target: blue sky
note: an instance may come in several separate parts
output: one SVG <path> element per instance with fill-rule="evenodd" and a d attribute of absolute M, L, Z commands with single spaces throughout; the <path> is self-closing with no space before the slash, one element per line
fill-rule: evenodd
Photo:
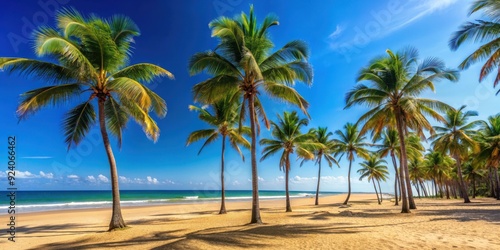
<path fill-rule="evenodd" d="M 118 3 L 110 1 L 42 0 L 1 3 L 0 16 L 0 56 L 35 58 L 28 34 L 38 25 L 54 25 L 54 8 L 73 7 L 86 14 L 95 13 L 102 17 L 121 14 L 131 17 L 141 29 L 141 34 L 135 41 L 132 63 L 151 62 L 166 68 L 175 75 L 175 80 L 161 79 L 151 87 L 166 100 L 169 108 L 167 116 L 157 121 L 162 133 L 156 144 L 147 139 L 139 126 L 132 122 L 126 127 L 121 150 L 113 140 L 113 147 L 118 166 L 120 189 L 219 189 L 220 141 L 209 146 L 198 156 L 199 142 L 186 147 L 185 142 L 189 132 L 206 127 L 187 106 L 193 103 L 191 89 L 193 85 L 205 79 L 206 75 L 189 76 L 187 69 L 188 60 L 195 53 L 215 48 L 217 40 L 210 37 L 209 22 L 220 15 L 233 16 L 249 9 L 253 2 L 259 21 L 269 12 L 279 16 L 280 24 L 269 31 L 277 48 L 289 41 L 299 39 L 308 43 L 311 51 L 310 63 L 314 66 L 314 82 L 312 88 L 297 84 L 297 89 L 310 103 L 310 127 L 327 126 L 332 131 L 341 128 L 347 122 L 355 122 L 367 108 L 357 106 L 344 111 L 344 94 L 355 85 L 355 77 L 359 69 L 376 56 L 384 54 L 386 49 L 398 50 L 410 44 L 420 50 L 421 58 L 433 56 L 443 59 L 448 67 L 455 68 L 478 44 L 468 44 L 453 53 L 447 45 L 451 35 L 466 20 L 480 18 L 477 14 L 467 19 L 468 1 L 448 0 L 323 1 L 312 4 L 296 0 L 252 1 L 235 0 L 189 1 L 125 1 Z M 67 151 L 61 127 L 62 119 L 69 106 L 48 107 L 26 120 L 18 122 L 15 113 L 20 94 L 28 90 L 48 85 L 45 82 L 0 72 L 0 81 L 3 91 L 0 112 L 0 137 L 7 144 L 7 136 L 17 136 L 17 188 L 24 190 L 37 190 L 110 189 L 108 163 L 97 127 L 93 127 L 86 140 Z M 435 93 L 425 93 L 424 96 L 441 100 L 455 107 L 465 104 L 479 112 L 478 120 L 498 112 L 499 97 L 495 96 L 491 77 L 478 84 L 479 63 L 462 72 L 459 83 L 438 82 Z M 234 151 L 228 150 L 226 156 L 226 181 L 228 189 L 251 189 L 250 161 L 242 162 Z M 261 190 L 284 190 L 284 173 L 279 172 L 277 156 L 258 164 Z M 301 167 L 294 161 L 291 166 L 291 190 L 315 190 L 317 167 L 308 162 Z M 341 168 L 323 168 L 322 191 L 347 191 L 347 161 L 341 160 Z M 277 114 L 295 108 L 274 100 L 263 98 L 268 117 L 275 119 Z M 365 181 L 359 181 L 356 172 L 360 159 L 353 164 L 353 191 L 372 191 L 372 186 Z M 392 191 L 392 178 L 382 186 L 382 191 Z M 3 170 L 0 174 L 2 186 L 7 186 Z M 269 136 L 269 131 L 262 131 L 260 138 Z M 246 158 L 250 159 L 249 151 L 245 151 Z"/>

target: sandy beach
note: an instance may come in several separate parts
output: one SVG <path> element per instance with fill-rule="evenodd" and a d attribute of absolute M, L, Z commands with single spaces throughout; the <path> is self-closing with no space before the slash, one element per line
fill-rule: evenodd
<path fill-rule="evenodd" d="M 395 206 L 388 200 L 378 205 L 374 195 L 366 194 L 356 194 L 351 197 L 351 207 L 340 208 L 345 195 L 321 197 L 319 206 L 313 206 L 314 198 L 298 198 L 292 200 L 293 213 L 284 213 L 284 200 L 261 200 L 261 214 L 264 224 L 260 225 L 248 225 L 250 217 L 250 202 L 227 202 L 228 215 L 217 215 L 219 203 L 205 203 L 143 207 L 123 207 L 123 214 L 130 228 L 113 232 L 106 232 L 111 209 L 55 211 L 24 214 L 19 214 L 16 220 L 17 226 L 16 242 L 9 242 L 3 232 L 0 249 L 103 249 L 107 248 L 126 249 L 298 249 L 397 249 L 401 248 L 414 249 L 500 249 L 500 240 L 498 236 L 500 225 L 500 202 L 489 198 L 475 199 L 472 204 L 463 204 L 461 200 L 445 200 L 423 199 L 417 200 L 418 209 L 411 214 L 400 214 L 400 207 Z"/>

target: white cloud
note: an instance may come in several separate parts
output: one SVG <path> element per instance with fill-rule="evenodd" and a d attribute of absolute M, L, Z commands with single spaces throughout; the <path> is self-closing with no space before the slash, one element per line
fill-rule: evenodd
<path fill-rule="evenodd" d="M 173 181 L 169 180 L 165 180 L 165 181 L 161 183 L 166 184 L 170 184 L 174 185 L 176 183 Z"/>
<path fill-rule="evenodd" d="M 92 183 L 95 183 L 97 181 L 95 177 L 93 176 L 88 176 L 87 175 L 86 180 Z"/>
<path fill-rule="evenodd" d="M 99 174 L 98 177 L 99 181 L 106 183 L 109 182 L 109 179 L 105 176 L 101 174 Z"/>
<path fill-rule="evenodd" d="M 37 176 L 28 171 L 15 171 L 15 174 L 17 178 L 36 178 Z"/>
<path fill-rule="evenodd" d="M 337 25 L 335 31 L 332 32 L 328 37 L 329 39 L 333 39 L 337 37 L 343 32 L 344 29 L 345 28 L 340 25 Z"/>
<path fill-rule="evenodd" d="M 236 186 L 241 184 L 240 183 L 240 182 L 236 180 L 232 182 L 232 185 Z"/>
<path fill-rule="evenodd" d="M 42 178 L 52 179 L 54 177 L 53 173 L 45 173 L 42 171 L 39 172 L 39 173 Z"/>
<path fill-rule="evenodd" d="M 26 156 L 24 157 L 20 157 L 23 159 L 50 159 L 54 157 L 49 156 Z"/>
<path fill-rule="evenodd" d="M 151 176 L 147 176 L 147 179 L 146 177 L 148 184 L 159 184 L 158 180 L 156 179 L 158 178 L 152 178 Z"/>
<path fill-rule="evenodd" d="M 258 177 L 258 181 L 263 182 L 265 181 L 264 178 L 263 178 L 259 176 Z"/>
<path fill-rule="evenodd" d="M 283 176 L 279 176 L 274 180 L 277 182 L 284 182 L 285 181 L 285 177 Z"/>
<path fill-rule="evenodd" d="M 70 179 L 79 179 L 79 176 L 75 175 L 68 175 L 67 178 Z"/>

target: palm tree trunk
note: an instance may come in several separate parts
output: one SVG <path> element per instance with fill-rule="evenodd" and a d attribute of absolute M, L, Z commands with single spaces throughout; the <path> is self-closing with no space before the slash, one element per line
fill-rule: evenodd
<path fill-rule="evenodd" d="M 446 199 L 450 199 L 450 194 L 448 182 L 446 183 L 445 184 L 445 189 L 446 195 Z"/>
<path fill-rule="evenodd" d="M 410 213 L 410 210 L 408 206 L 408 201 L 406 193 L 407 190 L 403 187 L 405 187 L 405 182 L 407 182 L 406 185 L 407 187 L 409 180 L 405 178 L 405 174 L 409 176 L 406 165 L 407 159 L 405 143 L 404 137 L 404 133 L 403 123 L 400 111 L 398 110 L 397 109 L 396 115 L 396 119 L 398 134 L 400 142 L 400 176 L 402 204 L 402 209 L 401 213 Z M 409 191 L 408 195 L 410 195 Z"/>
<path fill-rule="evenodd" d="M 475 199 L 476 197 L 476 185 L 475 176 L 473 173 L 472 178 L 473 189 L 472 198 Z"/>
<path fill-rule="evenodd" d="M 347 205 L 351 194 L 351 183 L 350 178 L 351 170 L 352 160 L 349 161 L 348 176 L 348 194 L 346 199 L 343 204 L 343 205 Z"/>
<path fill-rule="evenodd" d="M 319 165 L 318 172 L 318 177 L 316 193 L 315 201 L 315 205 L 318 205 L 319 203 L 319 190 L 320 186 L 321 170 L 321 159 L 322 155 L 320 154 L 317 156 L 319 157 L 318 160 Z"/>
<path fill-rule="evenodd" d="M 497 200 L 500 200 L 500 178 L 498 172 L 498 167 L 496 167 L 494 173 L 496 181 L 496 190 Z"/>
<path fill-rule="evenodd" d="M 225 192 L 224 173 L 224 161 L 225 145 L 225 141 L 226 137 L 224 134 L 222 137 L 222 143 L 221 162 L 221 205 L 220 209 L 219 214 L 226 214 L 225 201 Z"/>
<path fill-rule="evenodd" d="M 286 188 L 286 212 L 292 212 L 290 201 L 289 192 L 289 174 L 290 168 L 289 155 L 287 155 L 286 164 L 285 173 L 286 171 L 286 182 L 285 180 Z"/>
<path fill-rule="evenodd" d="M 377 198 L 377 201 L 379 205 L 381 204 L 377 190 L 375 183 L 375 180 L 372 180 L 372 181 Z"/>
<path fill-rule="evenodd" d="M 416 180 L 415 182 L 414 180 L 414 185 L 418 195 L 418 198 L 421 199 L 420 189 L 418 184 L 418 180 Z"/>
<path fill-rule="evenodd" d="M 454 154 L 454 157 L 456 161 L 457 167 L 457 174 L 459 178 L 459 183 L 460 189 L 464 199 L 464 203 L 470 203 L 470 200 L 468 196 L 467 191 L 466 185 L 463 178 L 462 174 L 461 163 L 460 158 L 457 156 L 459 155 Z"/>
<path fill-rule="evenodd" d="M 112 215 L 108 230 L 111 231 L 115 229 L 127 227 L 126 226 L 121 213 L 120 196 L 116 163 L 112 150 L 109 139 L 106 129 L 105 120 L 104 108 L 105 98 L 99 98 L 98 105 L 99 121 L 101 133 L 105 149 L 107 154 L 108 160 L 110 167 L 110 172 L 112 188 Z"/>
<path fill-rule="evenodd" d="M 393 151 L 391 151 L 391 157 L 395 171 L 395 181 L 394 186 L 395 192 L 394 190 L 395 196 L 395 205 L 397 206 L 399 205 L 398 200 L 398 187 L 399 181 L 397 165 L 396 159 L 395 155 Z"/>
<path fill-rule="evenodd" d="M 252 208 L 251 223 L 256 223 L 261 224 L 262 222 L 260 214 L 259 200 L 258 185 L 258 177 L 256 155 L 256 136 L 255 119 L 255 115 L 254 94 L 250 92 L 248 99 L 248 103 L 250 116 L 251 134 L 251 156 L 252 178 Z"/>
<path fill-rule="evenodd" d="M 380 194 L 380 203 L 384 202 L 383 201 L 383 196 L 379 180 L 377 178 L 377 182 Z"/>

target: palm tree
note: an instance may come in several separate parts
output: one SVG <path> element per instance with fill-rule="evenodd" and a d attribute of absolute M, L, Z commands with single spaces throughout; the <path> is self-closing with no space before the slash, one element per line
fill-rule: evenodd
<path fill-rule="evenodd" d="M 341 158 L 345 153 L 348 160 L 349 160 L 348 177 L 348 194 L 346 199 L 343 204 L 347 206 L 351 193 L 351 185 L 350 176 L 351 172 L 352 164 L 356 156 L 361 158 L 368 159 L 369 155 L 367 148 L 370 144 L 364 142 L 366 137 L 360 134 L 358 130 L 357 125 L 348 123 L 343 127 L 345 131 L 337 130 L 336 129 L 335 133 L 339 138 L 332 141 L 335 143 L 335 151 L 337 155 L 341 153 Z"/>
<path fill-rule="evenodd" d="M 471 5 L 469 15 L 482 10 L 489 20 L 477 20 L 474 22 L 467 22 L 460 27 L 460 29 L 453 34 L 449 42 L 450 48 L 454 51 L 458 49 L 465 41 L 470 41 L 484 43 L 464 60 L 459 66 L 461 70 L 469 68 L 473 64 L 480 60 L 487 59 L 481 69 L 479 79 L 480 82 L 484 80 L 489 74 L 496 71 L 497 73 L 493 86 L 496 87 L 500 80 L 500 45 L 500 5 L 498 0 L 475 0 Z"/>
<path fill-rule="evenodd" d="M 443 197 L 441 192 L 442 188 L 447 180 L 451 178 L 450 173 L 452 169 L 451 167 L 454 163 L 454 160 L 449 156 L 441 152 L 437 151 L 433 151 L 429 150 L 429 151 L 425 156 L 423 164 L 425 167 L 427 172 L 434 181 L 435 190 L 439 187 L 441 199 Z M 438 192 L 436 191 L 436 197 Z M 449 193 L 447 197 L 449 199 Z"/>
<path fill-rule="evenodd" d="M 461 163 L 468 154 L 470 149 L 476 152 L 479 150 L 479 145 L 472 137 L 477 133 L 472 129 L 481 123 L 480 121 L 476 121 L 468 123 L 467 122 L 470 116 L 477 116 L 477 112 L 471 111 L 464 112 L 465 105 L 457 109 L 452 109 L 446 112 L 445 122 L 443 120 L 443 126 L 434 126 L 434 129 L 438 132 L 432 136 L 434 148 L 436 151 L 447 152 L 453 157 L 456 163 L 457 170 L 457 174 L 459 181 L 460 190 L 464 199 L 464 203 L 471 203 L 467 193 L 467 189 L 463 177 Z"/>
<path fill-rule="evenodd" d="M 375 137 L 386 127 L 397 129 L 400 143 L 400 176 L 401 186 L 406 188 L 401 190 L 402 202 L 402 213 L 410 213 L 409 208 L 416 208 L 412 195 L 407 162 L 407 151 L 405 141 L 405 137 L 410 129 L 416 132 L 419 136 L 424 137 L 423 131 L 428 130 L 432 131 L 432 127 L 425 115 L 429 115 L 437 120 L 443 120 L 442 116 L 435 111 L 450 108 L 446 104 L 435 100 L 417 97 L 425 90 L 433 90 L 435 81 L 446 79 L 455 81 L 459 78 L 456 71 L 446 69 L 443 62 L 436 58 L 428 58 L 420 62 L 417 49 L 409 47 L 395 54 L 390 50 L 386 51 L 388 55 L 376 58 L 370 62 L 369 66 L 361 70 L 358 76 L 357 81 L 368 81 L 373 85 L 369 87 L 363 84 L 359 84 L 346 94 L 346 108 L 359 104 L 367 106 L 371 108 L 368 112 L 361 116 L 358 123 L 366 122 L 360 132 L 364 133 L 369 130 L 373 130 Z M 408 192 L 408 202 L 406 196 Z"/>
<path fill-rule="evenodd" d="M 488 167 L 494 168 L 494 173 L 496 185 L 497 193 L 497 199 L 500 200 L 500 181 L 498 171 L 500 160 L 500 114 L 488 117 L 488 122 L 482 122 L 479 136 L 480 148 L 479 159 L 485 159 Z"/>
<path fill-rule="evenodd" d="M 17 113 L 20 119 L 24 119 L 47 105 L 63 104 L 78 97 L 85 95 L 85 101 L 72 109 L 67 113 L 63 123 L 64 127 L 65 141 L 69 148 L 80 143 L 92 126 L 98 122 L 110 166 L 113 200 L 112 217 L 108 230 L 126 227 L 121 212 L 117 169 L 108 134 L 108 130 L 117 137 L 120 147 L 122 140 L 122 132 L 131 116 L 142 127 L 147 136 L 154 141 L 158 139 L 160 130 L 155 122 L 149 115 L 149 111 L 153 111 L 160 117 L 166 116 L 166 102 L 144 84 L 159 76 L 174 77 L 170 72 L 154 64 L 142 63 L 127 66 L 131 52 L 133 37 L 139 35 L 139 30 L 135 23 L 127 17 L 117 15 L 105 20 L 93 15 L 86 17 L 73 9 L 65 9 L 57 13 L 57 29 L 42 27 L 37 30 L 35 51 L 38 56 L 46 56 L 55 59 L 56 63 L 24 58 L 0 58 L 0 69 L 7 69 L 27 75 L 35 76 L 55 84 L 29 91 L 23 94 Z M 97 101 L 98 121 L 96 118 L 93 101 Z"/>
<path fill-rule="evenodd" d="M 244 162 L 244 157 L 238 145 L 239 144 L 247 148 L 251 147 L 249 143 L 242 135 L 242 133 L 249 134 L 250 132 L 248 127 L 243 127 L 240 131 L 237 126 L 239 119 L 238 104 L 229 98 L 222 99 L 211 105 L 214 111 L 214 114 L 210 113 L 207 109 L 190 105 L 189 109 L 199 112 L 199 119 L 215 128 L 194 131 L 189 136 L 187 140 L 187 145 L 205 138 L 207 139 L 198 152 L 199 155 L 204 147 L 218 139 L 220 135 L 222 138 L 221 163 L 221 206 L 219 214 L 226 214 L 225 201 L 224 169 L 224 155 L 226 143 L 226 138 L 228 138 L 231 146 L 238 152 Z"/>
<path fill-rule="evenodd" d="M 389 173 L 386 165 L 386 161 L 380 158 L 379 154 L 375 154 L 371 153 L 369 159 L 359 164 L 362 168 L 357 171 L 360 175 L 359 181 L 366 177 L 368 178 L 368 182 L 372 181 L 377 197 L 378 204 L 381 204 L 382 200 L 382 192 L 380 188 L 380 180 L 386 181 Z M 375 183 L 376 182 L 378 183 L 380 195 L 380 200 Z"/>
<path fill-rule="evenodd" d="M 486 165 L 484 165 L 484 161 L 476 160 L 469 159 L 468 161 L 464 162 L 463 170 L 464 178 L 468 180 L 472 183 L 472 199 L 476 198 L 476 193 L 477 195 L 476 188 L 476 179 L 484 177 L 485 173 L 484 169 L 482 168 Z"/>
<path fill-rule="evenodd" d="M 260 144 L 265 146 L 263 149 L 263 154 L 261 161 L 273 155 L 282 149 L 279 165 L 280 169 L 285 172 L 286 208 L 286 212 L 292 212 L 289 195 L 289 174 L 291 165 L 290 162 L 290 155 L 295 153 L 300 157 L 306 159 L 314 159 L 314 150 L 322 146 L 313 141 L 313 135 L 308 133 L 302 134 L 300 128 L 308 125 L 308 120 L 304 118 L 299 118 L 296 111 L 292 112 L 284 112 L 283 117 L 278 115 L 278 123 L 271 122 L 273 139 L 261 139 Z"/>
<path fill-rule="evenodd" d="M 395 173 L 394 194 L 395 192 L 395 205 L 399 205 L 398 202 L 398 190 L 401 190 L 401 186 L 399 185 L 400 181 L 399 182 L 398 168 L 396 158 L 396 152 L 400 151 L 399 146 L 399 141 L 397 131 L 393 129 L 386 129 L 383 133 L 381 139 L 383 143 L 374 146 L 380 149 L 377 152 L 381 158 L 385 157 L 390 154 L 394 169 Z"/>
<path fill-rule="evenodd" d="M 312 81 L 312 68 L 307 61 L 309 54 L 307 46 L 302 41 L 292 41 L 273 53 L 271 51 L 273 44 L 269 38 L 268 33 L 269 28 L 278 24 L 277 18 L 269 14 L 259 26 L 251 5 L 249 16 L 244 13 L 238 18 L 231 19 L 226 17 L 220 17 L 210 22 L 209 26 L 212 30 L 212 36 L 219 38 L 219 43 L 215 51 L 208 51 L 195 54 L 190 60 L 189 67 L 191 76 L 205 71 L 213 77 L 195 85 L 193 89 L 195 99 L 202 102 L 210 103 L 222 98 L 229 92 L 235 91 L 236 95 L 242 96 L 241 119 L 247 111 L 250 119 L 251 136 L 252 196 L 252 210 L 251 223 L 261 223 L 258 195 L 258 179 L 256 153 L 256 137 L 260 130 L 260 126 L 258 122 L 258 115 L 262 118 L 267 128 L 270 126 L 259 98 L 261 92 L 289 103 L 296 105 L 305 113 L 309 103 L 292 88 L 296 81 L 300 81 L 310 85 Z"/>
<path fill-rule="evenodd" d="M 316 193 L 315 200 L 315 205 L 319 205 L 319 194 L 321 174 L 321 165 L 323 157 L 327 162 L 330 168 L 335 164 L 340 167 L 338 161 L 334 158 L 336 144 L 328 138 L 334 134 L 328 131 L 327 127 L 319 127 L 316 129 L 310 129 L 309 133 L 314 135 L 313 141 L 317 143 L 322 145 L 322 148 L 315 150 L 314 155 L 315 153 L 316 162 L 319 165 L 318 170 L 318 176 Z"/>

